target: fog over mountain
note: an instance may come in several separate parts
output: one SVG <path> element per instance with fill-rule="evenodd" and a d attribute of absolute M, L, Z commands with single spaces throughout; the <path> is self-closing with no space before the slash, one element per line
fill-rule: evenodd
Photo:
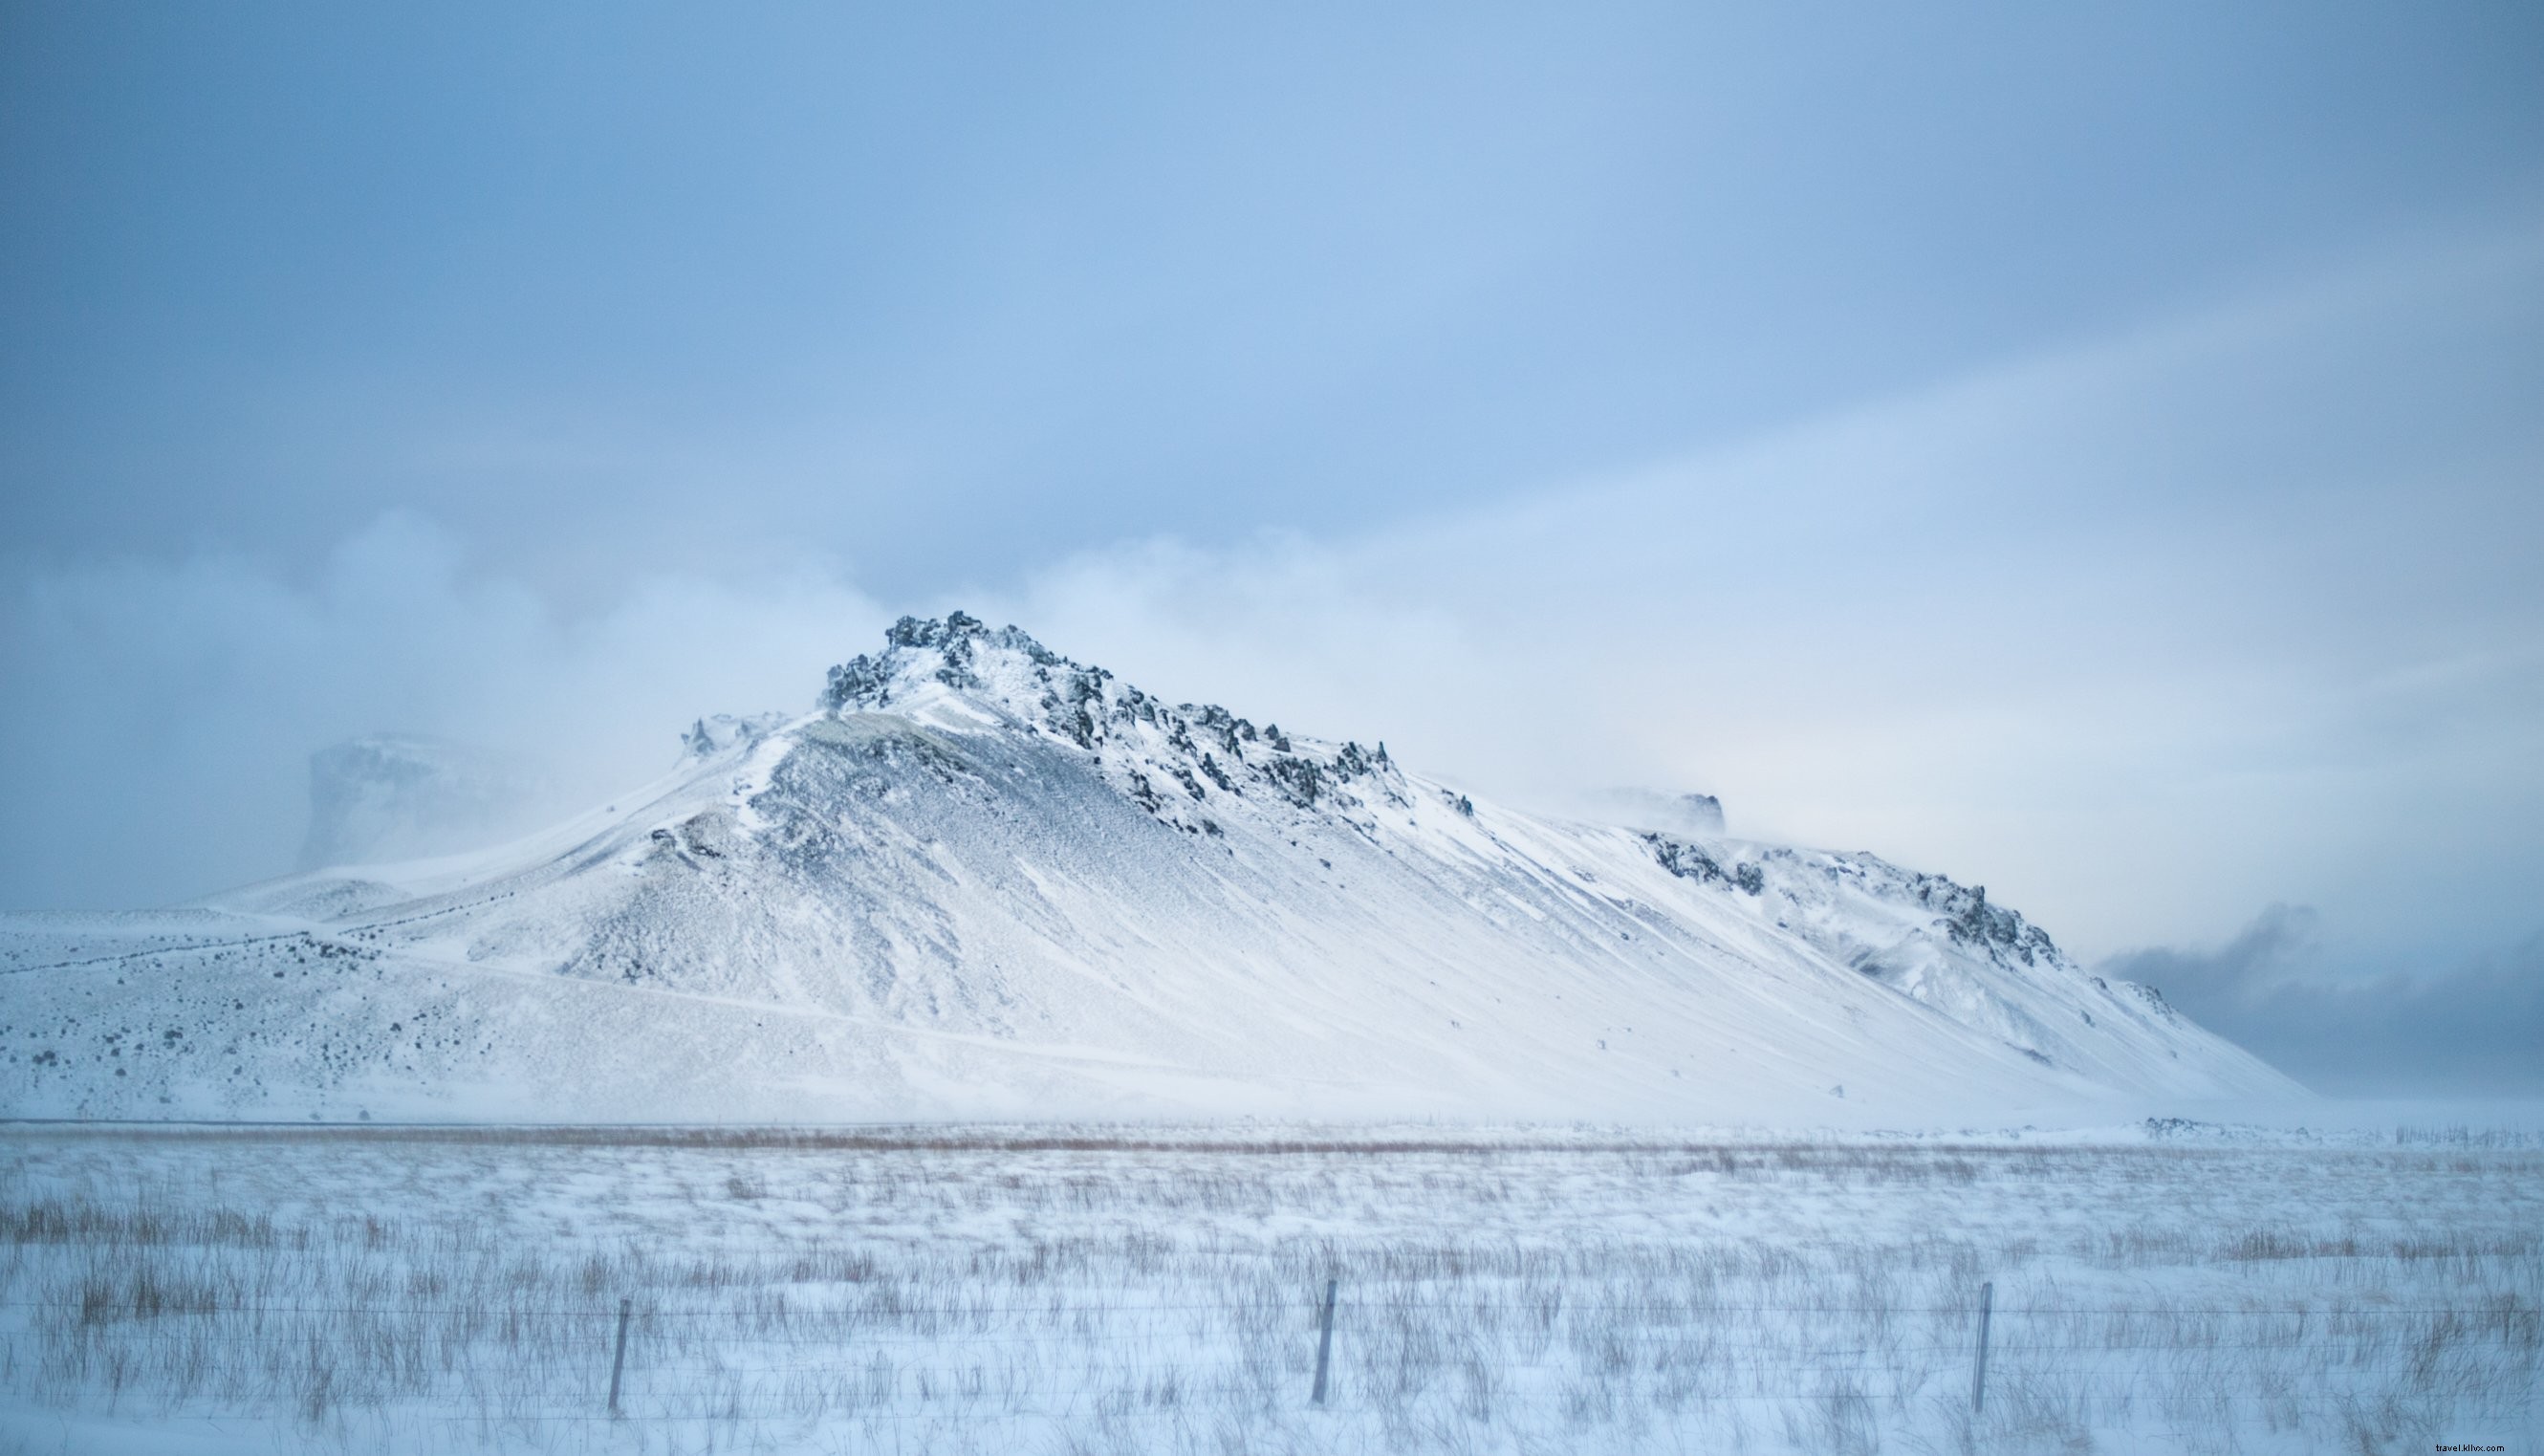
<path fill-rule="evenodd" d="M 299 869 L 418 858 L 477 849 L 511 838 L 537 825 L 552 793 L 526 765 L 508 756 L 447 740 L 378 733 L 328 747 L 311 756 L 309 829 L 298 858 Z"/>

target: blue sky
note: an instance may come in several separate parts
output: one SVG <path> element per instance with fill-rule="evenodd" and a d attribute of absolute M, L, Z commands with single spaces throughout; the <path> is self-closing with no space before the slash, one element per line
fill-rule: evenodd
<path fill-rule="evenodd" d="M 792 704 L 899 610 L 991 609 L 1156 688 L 1391 743 L 1410 761 L 1521 798 L 1624 779 L 1717 790 L 1739 829 L 1870 849 L 1985 883 L 2096 957 L 2160 951 L 2186 1003 L 2248 1037 L 2300 1021 L 2329 1077 L 2353 1064 L 2333 1019 L 2262 1012 L 2275 996 L 2544 982 L 2544 10 L 2502 5 L 1049 8 L 83 6 L 0 4 L 0 904 L 157 904 L 288 867 L 308 752 L 358 731 L 435 731 L 565 762 L 596 786 L 643 774 L 695 712 Z"/>

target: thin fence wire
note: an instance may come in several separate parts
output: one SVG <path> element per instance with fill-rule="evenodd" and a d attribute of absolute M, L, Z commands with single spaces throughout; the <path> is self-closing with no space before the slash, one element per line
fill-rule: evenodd
<path fill-rule="evenodd" d="M 1255 1377 L 1232 1388 L 1254 1394 L 1278 1383 L 1259 1359 L 1154 1362 L 1153 1352 L 1209 1333 L 1306 1344 L 1318 1302 L 1080 1304 L 1059 1300 L 1023 1305 L 787 1306 L 781 1310 L 636 1307 L 630 1374 L 645 1385 L 701 1375 L 873 1375 L 850 1363 L 877 1350 L 922 1350 L 953 1356 L 987 1347 L 1050 1350 L 1057 1358 L 1100 1362 L 1107 1353 L 1145 1357 L 1117 1373 L 1151 1384 L 1244 1368 Z M 1988 1342 L 2000 1381 L 2054 1375 L 2142 1383 L 2144 1374 L 2111 1369 L 2113 1355 L 2200 1362 L 2221 1352 L 2305 1351 L 2313 1365 L 2339 1367 L 2363 1354 L 2392 1354 L 2396 1331 L 2356 1327 L 2367 1321 L 2417 1319 L 2425 1337 L 2493 1337 L 2531 1366 L 2544 1330 L 2544 1309 L 2512 1298 L 2482 1306 L 2346 1307 L 2284 1305 L 2186 1309 L 2144 1305 L 2032 1305 L 1997 1309 L 2007 1326 Z M 332 1332 L 419 1349 L 416 1362 L 446 1378 L 517 1373 L 514 1361 L 482 1365 L 452 1355 L 499 1336 L 552 1357 L 613 1348 L 616 1304 L 536 1310 L 450 1306 L 208 1303 L 167 1305 L 129 1312 L 67 1300 L 0 1301 L 0 1309 L 35 1312 L 37 1321 L 0 1333 L 0 1354 L 14 1356 L 25 1343 L 103 1359 L 123 1346 L 224 1346 L 235 1331 L 185 1326 L 244 1318 L 260 1329 L 312 1320 L 308 1335 Z M 1781 1338 L 1739 1330 L 1709 1335 L 1707 1318 L 1730 1313 L 1797 1318 L 1849 1314 L 1970 1322 L 1974 1304 L 1895 1306 L 1805 1303 L 1724 1306 L 1345 1297 L 1340 1306 L 1346 1338 L 1402 1335 L 1401 1317 L 1517 1316 L 1550 1341 L 1578 1338 L 1584 1322 L 1621 1350 L 1647 1344 L 1740 1377 L 1771 1372 L 1784 1379 L 1898 1371 L 1905 1361 L 1941 1369 L 1974 1354 L 1970 1332 L 1918 1331 L 1923 1337 L 1824 1345 L 1802 1328 Z M 1471 1349 L 1456 1354 L 1457 1365 L 1507 1374 L 1566 1375 L 1579 1361 L 1495 1358 Z M 2256 1321 L 2266 1327 L 2235 1336 L 2204 1327 L 2162 1338 L 2121 1336 L 2152 1320 Z M 883 1318 L 971 1326 L 934 1332 L 821 1328 Z M 2200 1399 L 2339 1401 L 2338 1395 L 2204 1390 Z M 1154 1324 L 1094 1322 L 1090 1316 L 1215 1315 L 1220 1319 Z M 744 1352 L 830 1350 L 835 1359 L 742 1359 Z M 972 1374 L 1011 1400 L 1040 1395 L 990 1375 Z M 2064 1337 L 2026 1334 L 2024 1321 L 2053 1321 L 2070 1331 Z M 449 1328 L 379 1328 L 378 1321 L 450 1320 Z M 1023 1315 L 1024 1321 L 991 1327 L 992 1314 Z M 1924 1380 L 1899 1395 L 1931 1392 Z M 769 1324 L 815 1327 L 771 1332 Z"/>
<path fill-rule="evenodd" d="M 1997 1317 L 2205 1318 L 2236 1317 L 2314 1318 L 2493 1318 L 2499 1311 L 2483 1307 L 2272 1305 L 2198 1307 L 2149 1304 L 2140 1306 L 1994 1306 Z M 789 1306 L 787 1313 L 800 1318 L 830 1314 L 953 1319 L 985 1314 L 1065 1315 L 1132 1313 L 1203 1313 L 1272 1309 L 1313 1313 L 1318 1304 L 1231 1306 L 1227 1302 L 1112 1304 L 1052 1301 L 1026 1304 L 997 1304 Z M 153 1319 L 192 1313 L 476 1318 L 544 1317 L 616 1319 L 613 1301 L 583 1307 L 235 1304 L 174 1305 Z M 1831 1304 L 1596 1304 L 1601 1315 L 1873 1315 L 1938 1317 L 1975 1315 L 1976 1300 L 1963 1304 L 1924 1306 Z M 1486 1313 L 1535 1312 L 1541 1306 L 1535 1301 L 1476 1301 L 1454 1298 L 1436 1301 L 1386 1299 L 1352 1301 L 1355 1309 L 1438 1313 L 1473 1310 Z M 755 1318 L 755 1312 L 733 1308 L 650 1309 L 639 1305 L 639 1315 L 653 1320 Z M 77 1304 L 71 1300 L 0 1301 L 0 1309 L 55 1309 Z M 2544 1306 L 2525 1306 L 2530 1318 Z M 1557 1299 L 1554 1308 L 1570 1311 Z"/>

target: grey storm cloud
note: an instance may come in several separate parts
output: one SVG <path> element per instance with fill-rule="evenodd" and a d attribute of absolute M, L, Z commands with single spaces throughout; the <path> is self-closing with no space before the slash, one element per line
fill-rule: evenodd
<path fill-rule="evenodd" d="M 2229 941 L 2211 950 L 2149 948 L 2113 955 L 2100 966 L 2106 974 L 2154 985 L 2196 1020 L 2239 1042 L 2318 1092 L 2339 1094 L 2544 1095 L 2544 934 L 2502 951 L 2428 972 L 2347 977 L 2327 966 L 2320 914 L 2305 907 L 2271 906 Z"/>

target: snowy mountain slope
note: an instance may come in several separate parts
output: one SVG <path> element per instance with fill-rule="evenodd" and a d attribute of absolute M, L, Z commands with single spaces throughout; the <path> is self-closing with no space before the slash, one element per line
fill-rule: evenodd
<path fill-rule="evenodd" d="M 661 1119 L 1163 1114 L 1587 1116 L 1910 1121 L 2092 1101 L 2283 1094 L 2294 1086 L 2137 987 L 2095 979 L 1984 893 L 1869 857 L 1547 820 L 1479 803 L 1407 772 L 1380 746 L 1312 741 L 1210 707 L 1172 704 L 961 613 L 896 625 L 883 652 L 835 668 L 814 713 L 698 724 L 681 767 L 646 791 L 536 837 L 481 854 L 273 881 L 192 912 L 0 922 L 0 1101 L 20 1115 L 417 1115 Z"/>

